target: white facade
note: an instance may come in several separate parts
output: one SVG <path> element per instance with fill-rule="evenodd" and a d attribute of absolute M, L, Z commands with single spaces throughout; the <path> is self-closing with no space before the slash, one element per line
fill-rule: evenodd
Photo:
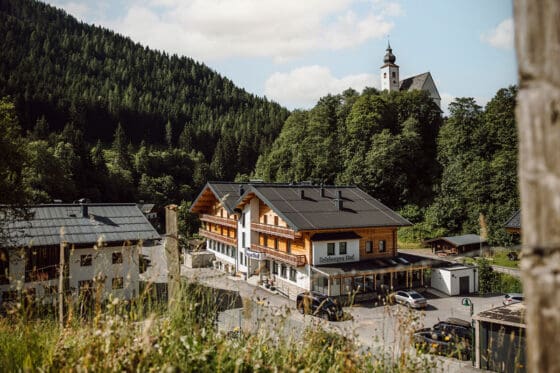
<path fill-rule="evenodd" d="M 67 265 L 68 271 L 68 290 L 74 295 L 78 295 L 80 286 L 97 278 L 97 283 L 102 282 L 103 298 L 107 298 L 110 294 L 121 299 L 131 299 L 139 294 L 139 255 L 137 245 L 132 246 L 104 247 L 99 249 L 89 248 L 80 248 L 70 249 Z M 7 292 L 29 290 L 34 291 L 36 298 L 45 303 L 50 303 L 56 301 L 59 281 L 58 277 L 42 281 L 25 281 L 25 251 L 20 249 L 11 249 L 9 253 L 9 284 L 0 285 L 0 300 Z"/>
<path fill-rule="evenodd" d="M 433 268 L 431 276 L 431 287 L 444 293 L 451 296 L 461 294 L 461 281 L 466 283 L 468 280 L 468 293 L 473 293 L 478 291 L 478 272 L 476 267 L 460 266 L 461 267 L 438 268 Z"/>
<path fill-rule="evenodd" d="M 313 242 L 312 255 L 312 265 L 321 265 L 341 263 L 352 262 L 356 262 L 360 260 L 359 239 L 351 239 L 349 240 L 317 241 Z M 334 253 L 329 254 L 328 249 L 330 244 L 334 244 Z M 341 254 L 341 244 L 346 244 L 346 252 Z"/>
<path fill-rule="evenodd" d="M 399 91 L 400 80 L 399 75 L 399 66 L 392 64 L 385 64 L 381 69 L 381 76 L 380 74 L 381 82 L 381 90 L 386 90 L 390 92 L 393 91 Z"/>

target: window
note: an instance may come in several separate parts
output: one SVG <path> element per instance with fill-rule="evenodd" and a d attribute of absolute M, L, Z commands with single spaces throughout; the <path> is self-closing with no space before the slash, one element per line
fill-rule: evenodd
<path fill-rule="evenodd" d="M 86 254 L 84 255 L 80 255 L 80 266 L 91 266 L 92 264 L 92 255 L 90 254 Z"/>
<path fill-rule="evenodd" d="M 287 253 L 291 253 L 291 241 L 289 240 L 287 240 L 286 245 L 286 251 Z"/>
<path fill-rule="evenodd" d="M 335 243 L 327 243 L 327 255 L 330 256 L 335 255 Z"/>
<path fill-rule="evenodd" d="M 245 219 L 246 213 L 242 213 L 242 217 L 241 222 L 242 227 L 245 227 Z"/>
<path fill-rule="evenodd" d="M 123 257 L 121 252 L 113 252 L 112 255 L 112 264 L 119 264 L 123 262 Z"/>
<path fill-rule="evenodd" d="M 289 277 L 290 281 L 295 282 L 296 282 L 296 275 L 297 271 L 293 268 L 290 268 Z"/>
<path fill-rule="evenodd" d="M 268 247 L 268 238 L 266 234 L 263 234 L 263 246 Z"/>
<path fill-rule="evenodd" d="M 224 217 L 223 216 L 224 211 L 222 207 L 220 210 L 220 217 Z"/>
<path fill-rule="evenodd" d="M 386 240 L 380 240 L 379 243 L 379 252 L 385 252 L 386 250 Z"/>
<path fill-rule="evenodd" d="M 116 277 L 112 279 L 112 289 L 122 289 L 123 287 L 124 282 L 123 281 L 123 277 Z"/>
<path fill-rule="evenodd" d="M 274 249 L 278 251 L 279 249 L 279 243 L 278 238 L 275 238 L 274 241 Z"/>
<path fill-rule="evenodd" d="M 365 252 L 368 253 L 372 253 L 373 251 L 373 241 L 369 240 L 365 242 Z"/>
<path fill-rule="evenodd" d="M 86 295 L 91 294 L 91 293 L 93 290 L 93 280 L 85 280 L 81 281 L 78 281 L 79 295 Z"/>
<path fill-rule="evenodd" d="M 396 72 L 393 71 L 392 73 L 392 77 L 395 78 L 396 76 Z"/>
<path fill-rule="evenodd" d="M 282 264 L 281 267 L 281 271 L 280 276 L 283 278 L 287 278 L 287 269 L 286 265 Z"/>
<path fill-rule="evenodd" d="M 274 216 L 274 225 L 277 226 L 279 225 L 279 221 L 278 216 Z"/>
<path fill-rule="evenodd" d="M 267 215 L 264 215 L 263 218 L 263 222 L 264 224 L 268 224 L 267 221 Z"/>
<path fill-rule="evenodd" d="M 245 238 L 245 232 L 243 232 L 242 235 L 242 244 L 241 244 L 244 249 L 245 247 L 245 243 L 246 245 Z"/>
<path fill-rule="evenodd" d="M 273 262 L 272 268 L 272 272 L 274 275 L 278 275 L 278 264 L 277 262 Z"/>
<path fill-rule="evenodd" d="M 339 242 L 339 254 L 342 255 L 346 255 L 347 253 L 347 242 Z"/>
<path fill-rule="evenodd" d="M 383 78 L 386 78 L 387 77 L 387 73 L 385 72 L 384 71 Z"/>

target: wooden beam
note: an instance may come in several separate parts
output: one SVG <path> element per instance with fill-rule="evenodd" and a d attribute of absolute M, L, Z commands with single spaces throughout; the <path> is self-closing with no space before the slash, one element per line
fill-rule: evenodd
<path fill-rule="evenodd" d="M 519 145 L 519 177 L 521 204 L 521 219 L 523 226 L 523 253 L 521 261 L 522 277 L 527 311 L 525 317 L 527 325 L 527 370 L 531 372 L 560 372 L 560 355 L 557 348 L 560 343 L 560 155 L 560 49 L 560 2 L 556 0 L 514 0 L 515 38 L 518 64 L 519 90 L 517 97 L 516 117 L 518 125 Z"/>

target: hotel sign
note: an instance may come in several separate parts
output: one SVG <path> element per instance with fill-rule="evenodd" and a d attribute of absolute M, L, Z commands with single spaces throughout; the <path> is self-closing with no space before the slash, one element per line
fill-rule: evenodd
<path fill-rule="evenodd" d="M 336 263 L 349 262 L 356 261 L 355 254 L 349 255 L 328 256 L 318 257 L 319 264 L 327 264 Z"/>
<path fill-rule="evenodd" d="M 265 255 L 262 253 L 256 252 L 249 249 L 245 249 L 245 255 L 250 258 L 257 260 L 263 260 L 265 259 Z"/>

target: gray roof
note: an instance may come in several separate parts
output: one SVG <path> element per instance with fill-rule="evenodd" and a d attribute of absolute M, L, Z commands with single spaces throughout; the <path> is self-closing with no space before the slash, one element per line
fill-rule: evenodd
<path fill-rule="evenodd" d="M 137 203 L 138 208 L 145 214 L 151 213 L 154 208 L 155 204 L 151 203 Z"/>
<path fill-rule="evenodd" d="M 73 244 L 93 244 L 99 241 L 106 242 L 118 242 L 159 239 L 160 235 L 155 230 L 140 210 L 135 204 L 97 204 L 87 203 L 87 217 L 83 217 L 81 204 L 50 204 L 30 206 L 29 211 L 31 216 L 29 220 L 18 220 L 7 223 L 5 227 L 8 233 L 8 242 L 3 245 L 14 247 L 59 245 L 61 240 Z M 63 238 L 60 237 L 63 231 Z"/>
<path fill-rule="evenodd" d="M 525 317 L 526 309 L 524 303 L 515 303 L 510 305 L 497 307 L 480 313 L 474 316 L 473 319 L 497 324 L 501 324 L 514 326 L 524 328 L 526 327 L 525 321 Z"/>
<path fill-rule="evenodd" d="M 429 72 L 425 72 L 425 73 L 410 77 L 401 81 L 400 84 L 400 90 L 408 91 L 409 90 L 422 90 L 423 87 L 430 73 Z"/>
<path fill-rule="evenodd" d="M 457 247 L 466 245 L 486 243 L 487 241 L 480 236 L 475 234 L 469 234 L 465 235 L 448 237 L 440 237 L 425 241 L 426 243 L 430 243 L 435 241 L 442 240 L 446 241 Z"/>
<path fill-rule="evenodd" d="M 250 184 L 247 193 L 252 192 L 277 213 L 293 229 L 297 231 L 323 229 L 337 229 L 350 228 L 410 226 L 411 223 L 374 198 L 355 186 L 324 186 L 324 197 L 321 197 L 321 190 L 319 186 L 278 184 L 263 184 Z M 337 191 L 342 193 L 342 209 L 338 210 L 337 201 Z M 304 194 L 303 199 L 301 195 L 302 189 Z"/>
<path fill-rule="evenodd" d="M 207 184 L 228 211 L 232 213 L 237 204 L 237 202 L 241 196 L 240 191 L 240 187 L 245 185 L 244 183 L 226 182 L 209 182 Z M 245 190 L 247 189 L 245 186 Z"/>
<path fill-rule="evenodd" d="M 521 229 L 521 211 L 519 210 L 506 222 L 505 227 L 505 228 L 516 229 Z"/>

